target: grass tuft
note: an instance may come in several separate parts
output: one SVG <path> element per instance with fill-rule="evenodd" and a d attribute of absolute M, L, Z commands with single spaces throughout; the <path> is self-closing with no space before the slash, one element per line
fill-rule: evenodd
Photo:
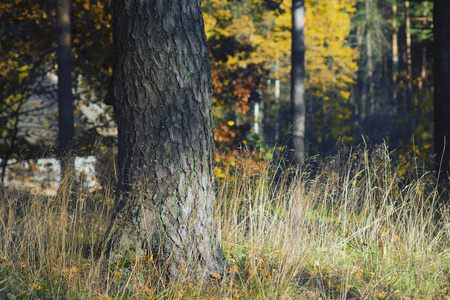
<path fill-rule="evenodd" d="M 341 149 L 337 155 L 320 160 L 315 157 L 297 170 L 279 170 L 278 166 L 262 160 L 255 162 L 248 153 L 235 158 L 232 165 L 222 173 L 217 185 L 216 208 L 220 239 L 229 264 L 227 279 L 193 283 L 188 277 L 174 282 L 168 282 L 162 278 L 151 256 L 139 261 L 126 253 L 119 254 L 120 259 L 113 260 L 104 256 L 94 257 L 91 250 L 102 240 L 110 222 L 112 211 L 112 189 L 106 188 L 89 193 L 78 190 L 69 193 L 71 182 L 64 182 L 56 196 L 47 196 L 10 188 L 3 188 L 0 204 L 0 299 L 31 298 L 134 299 L 450 299 L 450 215 L 447 207 L 440 205 L 442 194 L 437 190 L 434 178 L 415 162 L 400 162 L 393 164 L 386 147 L 380 146 L 373 149 Z"/>

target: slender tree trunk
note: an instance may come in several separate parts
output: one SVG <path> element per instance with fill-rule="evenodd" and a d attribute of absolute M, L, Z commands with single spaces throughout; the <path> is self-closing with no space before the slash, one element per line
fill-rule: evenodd
<path fill-rule="evenodd" d="M 214 217 L 213 162 L 214 141 L 213 137 L 212 92 L 211 69 L 200 0 L 172 0 L 168 1 L 156 0 L 139 1 L 129 0 L 112 0 L 114 52 L 115 63 L 113 77 L 106 101 L 114 106 L 118 128 L 118 159 L 119 175 L 118 190 L 121 197 L 117 206 L 117 225 L 109 233 L 111 244 L 119 245 L 119 249 L 133 248 L 139 254 L 142 248 L 156 257 L 171 278 L 182 276 L 185 271 L 203 278 L 215 274 L 223 274 L 225 261 L 218 243 L 216 222 Z"/>
<path fill-rule="evenodd" d="M 366 104 L 366 108 L 367 110 L 366 115 L 370 117 L 374 114 L 375 108 L 374 110 L 375 105 L 374 88 L 374 77 L 373 79 L 374 73 L 373 61 L 372 46 L 372 38 L 370 30 L 367 34 L 366 38 L 367 50 L 367 73 L 365 81 L 368 82 L 364 85 L 369 86 L 364 91 L 368 98 L 368 103 Z"/>
<path fill-rule="evenodd" d="M 275 84 L 274 99 L 275 97 L 275 110 L 276 116 L 275 114 L 274 133 L 274 140 L 276 147 L 280 146 L 280 136 L 281 124 L 280 97 L 280 93 L 279 66 L 279 61 L 278 54 L 277 54 L 275 70 L 276 77 Z"/>
<path fill-rule="evenodd" d="M 393 25 L 392 44 L 392 103 L 394 114 L 397 110 L 398 102 L 397 103 L 398 93 L 398 88 L 397 84 L 398 82 L 399 62 L 398 39 L 398 28 L 397 19 L 398 15 L 397 13 L 398 9 L 396 0 L 395 0 L 392 7 L 393 19 L 392 27 Z"/>
<path fill-rule="evenodd" d="M 280 80 L 276 78 L 275 83 L 275 90 L 274 94 L 275 98 L 275 112 L 276 112 L 274 128 L 274 140 L 276 145 L 280 147 L 281 138 L 280 140 L 281 128 L 281 113 L 280 108 L 281 110 L 280 95 Z"/>
<path fill-rule="evenodd" d="M 293 151 L 293 158 L 296 163 L 301 163 L 304 158 L 305 119 L 305 68 L 304 64 L 305 56 L 304 34 L 305 14 L 304 0 L 293 0 L 292 7 L 292 56 L 291 79 L 291 121 L 290 150 Z"/>
<path fill-rule="evenodd" d="M 57 0 L 57 63 L 58 89 L 57 93 L 58 101 L 59 148 L 59 152 L 61 159 L 61 173 L 62 177 L 68 170 L 73 170 L 73 160 L 68 156 L 72 146 L 74 134 L 74 118 L 71 74 L 72 70 L 71 35 L 70 10 L 70 0 Z"/>
<path fill-rule="evenodd" d="M 427 78 L 426 80 L 427 74 L 427 49 L 425 45 L 423 45 L 422 48 L 422 53 L 421 74 L 420 79 L 418 84 L 420 99 L 421 97 L 421 103 L 419 103 L 419 105 L 426 102 L 428 97 L 427 86 Z M 428 19 L 427 10 L 427 2 L 424 2 L 424 18 L 422 24 L 423 26 L 422 33 L 424 37 L 426 33 L 426 28 Z M 419 109 L 418 112 L 422 113 L 422 109 Z"/>
<path fill-rule="evenodd" d="M 260 124 L 261 116 L 260 116 L 262 111 L 260 106 L 261 106 L 260 102 L 255 101 L 254 104 L 254 110 L 253 108 L 254 114 L 253 131 L 256 136 L 260 136 Z"/>
<path fill-rule="evenodd" d="M 366 74 L 365 70 L 359 70 L 358 73 L 358 78 L 357 85 L 360 96 L 358 100 L 357 108 L 357 112 L 359 125 L 361 125 L 364 123 L 366 116 L 365 111 L 366 113 L 365 104 L 366 104 L 367 88 L 365 74 Z M 357 26 L 357 33 L 356 31 L 357 38 L 358 48 L 361 49 L 363 41 L 362 31 L 361 26 Z"/>
<path fill-rule="evenodd" d="M 406 41 L 406 52 L 407 74 L 407 90 L 406 92 L 407 110 L 409 114 L 408 118 L 411 119 L 414 113 L 413 100 L 413 96 L 412 69 L 411 46 L 412 46 L 411 39 L 411 31 L 410 8 L 410 0 L 405 0 L 405 7 Z"/>
<path fill-rule="evenodd" d="M 450 123 L 449 119 L 450 113 L 450 26 L 450 1 L 446 0 L 434 0 L 434 7 L 434 89 L 434 134 L 437 165 L 437 169 L 441 171 L 439 177 L 441 182 L 449 183 L 450 167 L 450 147 L 449 143 L 450 135 Z"/>
<path fill-rule="evenodd" d="M 372 46 L 372 34 L 369 28 L 366 35 L 366 49 L 367 59 L 365 84 L 364 84 L 367 88 L 363 89 L 368 101 L 367 100 L 366 107 L 366 116 L 372 116 L 374 112 L 375 103 L 374 88 L 374 72 Z M 371 6 L 369 0 L 365 0 L 365 4 L 366 24 L 370 24 L 369 15 L 371 12 Z"/>
<path fill-rule="evenodd" d="M 391 113 L 390 100 L 391 102 L 390 83 L 390 74 L 388 70 L 390 66 L 389 61 L 389 53 L 384 51 L 382 53 L 382 61 L 379 72 L 380 74 L 379 84 L 380 88 L 380 96 L 381 100 L 376 109 L 381 113 L 385 115 L 389 115 Z M 383 42 L 381 37 L 379 39 L 380 46 Z"/>
<path fill-rule="evenodd" d="M 418 110 L 419 114 L 422 113 L 421 104 L 426 103 L 428 99 L 428 94 L 427 73 L 427 58 L 426 60 L 427 54 L 427 50 L 425 46 L 423 46 L 422 49 L 422 60 L 421 71 L 421 75 L 419 83 L 419 91 L 421 99 L 421 103 L 419 103 L 419 108 Z"/>
<path fill-rule="evenodd" d="M 425 102 L 425 98 L 424 87 L 426 79 L 426 59 L 427 51 L 425 46 L 422 47 L 422 52 L 421 71 L 421 75 L 418 84 L 419 93 L 421 97 L 422 101 L 422 103 Z"/>

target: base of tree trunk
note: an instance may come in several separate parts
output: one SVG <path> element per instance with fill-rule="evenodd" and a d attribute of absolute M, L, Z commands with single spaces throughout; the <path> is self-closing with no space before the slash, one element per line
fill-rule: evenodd
<path fill-rule="evenodd" d="M 184 279 L 196 280 L 223 279 L 227 265 L 226 259 L 221 248 L 218 244 L 214 249 L 202 248 L 201 244 L 206 244 L 203 239 L 211 238 L 193 234 L 195 238 L 183 248 L 178 247 L 170 237 L 172 233 L 168 233 L 164 226 L 159 220 L 158 211 L 155 206 L 148 207 L 148 201 L 142 201 L 145 196 L 141 197 L 131 196 L 135 199 L 129 199 L 124 207 L 115 214 L 102 243 L 96 247 L 95 253 L 97 257 L 104 256 L 115 262 L 131 257 L 138 261 L 146 261 L 150 259 L 156 263 L 162 277 L 167 280 Z"/>

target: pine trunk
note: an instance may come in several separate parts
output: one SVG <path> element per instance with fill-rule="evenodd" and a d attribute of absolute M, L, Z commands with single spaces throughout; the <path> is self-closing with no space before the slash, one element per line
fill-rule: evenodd
<path fill-rule="evenodd" d="M 118 128 L 118 159 L 119 175 L 118 190 L 121 197 L 118 202 L 117 225 L 110 233 L 111 241 L 123 249 L 129 247 L 139 253 L 140 249 L 146 250 L 156 257 L 171 278 L 178 277 L 187 270 L 201 277 L 216 274 L 223 274 L 224 260 L 216 234 L 217 229 L 214 216 L 213 161 L 214 141 L 213 137 L 212 94 L 211 70 L 200 1 L 173 0 L 169 1 L 157 0 L 138 1 L 126 0 L 112 0 L 114 52 L 115 63 L 112 83 L 106 101 L 114 106 Z"/>

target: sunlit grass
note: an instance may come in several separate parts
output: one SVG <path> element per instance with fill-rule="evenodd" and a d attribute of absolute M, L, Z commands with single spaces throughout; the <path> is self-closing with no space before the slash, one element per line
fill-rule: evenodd
<path fill-rule="evenodd" d="M 112 203 L 112 189 L 108 188 L 88 194 L 78 191 L 68 193 L 69 188 L 60 188 L 57 197 L 48 197 L 11 189 L 5 190 L 0 204 L 0 298 L 52 298 L 119 299 L 123 298 L 152 299 L 409 299 L 450 299 L 450 215 L 447 208 L 439 205 L 441 199 L 432 176 L 421 171 L 417 163 L 400 162 L 393 165 L 385 147 L 370 149 L 341 149 L 338 155 L 324 159 L 313 159 L 296 171 L 290 170 L 282 172 L 277 165 L 263 161 L 255 162 L 247 153 L 237 157 L 217 182 L 217 220 L 220 226 L 219 234 L 229 265 L 226 279 L 203 282 L 189 280 L 189 272 L 184 280 L 168 282 L 160 274 L 151 256 L 139 261 L 124 253 L 121 260 L 111 260 L 103 254 L 95 258 L 91 249 L 101 241 L 110 222 Z"/>

